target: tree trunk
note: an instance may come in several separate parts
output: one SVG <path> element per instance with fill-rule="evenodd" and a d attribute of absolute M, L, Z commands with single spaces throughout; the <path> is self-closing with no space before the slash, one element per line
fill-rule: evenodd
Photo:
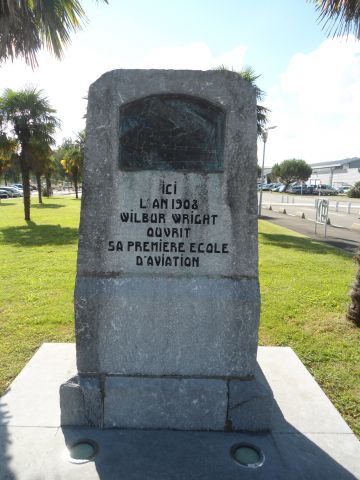
<path fill-rule="evenodd" d="M 27 221 L 30 221 L 30 206 L 31 202 L 30 185 L 30 171 L 26 163 L 22 157 L 22 154 L 20 157 L 20 162 L 22 178 L 23 190 L 24 215 L 24 219 Z"/>
<path fill-rule="evenodd" d="M 36 172 L 36 177 L 38 192 L 38 199 L 40 204 L 43 204 L 42 199 L 41 176 L 39 172 Z"/>
<path fill-rule="evenodd" d="M 52 192 L 51 177 L 49 173 L 48 172 L 45 176 L 46 182 L 46 191 L 47 197 L 48 197 L 52 196 Z"/>
<path fill-rule="evenodd" d="M 78 176 L 76 171 L 74 174 L 73 181 L 74 179 L 74 183 L 75 193 L 76 199 L 78 199 Z"/>
<path fill-rule="evenodd" d="M 352 289 L 350 293 L 351 303 L 348 310 L 347 318 L 360 328 L 360 246 L 354 258 L 358 266 L 358 270 L 355 278 L 355 282 Z"/>

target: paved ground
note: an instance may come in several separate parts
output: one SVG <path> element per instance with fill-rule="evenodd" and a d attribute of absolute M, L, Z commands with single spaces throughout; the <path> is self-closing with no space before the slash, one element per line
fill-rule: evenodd
<path fill-rule="evenodd" d="M 360 231 L 352 230 L 348 228 L 339 228 L 328 225 L 327 230 L 327 238 L 324 237 L 324 227 L 320 225 L 317 228 L 317 234 L 315 234 L 315 226 L 314 222 L 307 219 L 303 219 L 299 217 L 289 216 L 291 215 L 276 212 L 265 207 L 262 211 L 262 219 L 266 220 L 290 229 L 305 235 L 309 237 L 329 244 L 335 247 L 354 253 L 360 243 Z M 280 207 L 273 207 L 280 209 Z"/>
<path fill-rule="evenodd" d="M 287 347 L 260 347 L 258 351 L 259 366 L 274 394 L 273 428 L 271 432 L 252 433 L 232 432 L 181 431 L 101 429 L 78 427 L 60 427 L 59 385 L 73 376 L 76 372 L 74 344 L 44 344 L 12 384 L 8 391 L 0 400 L 0 480 L 238 480 L 351 480 L 360 479 L 360 443 L 348 426 L 293 351 Z M 235 462 L 231 455 L 231 448 L 238 444 L 254 445 L 263 452 L 263 465 L 258 468 L 249 468 Z M 70 446 L 81 439 L 87 439 L 97 443 L 99 450 L 93 461 L 80 464 L 70 463 L 66 445 Z"/>

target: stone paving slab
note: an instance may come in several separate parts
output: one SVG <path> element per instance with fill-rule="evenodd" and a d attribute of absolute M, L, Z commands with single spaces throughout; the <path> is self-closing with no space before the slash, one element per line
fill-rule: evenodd
<path fill-rule="evenodd" d="M 71 344 L 44 344 L 12 384 L 9 390 L 0 400 L 0 480 L 7 480 L 166 480 L 231 480 L 238 479 L 314 480 L 341 480 L 360 479 L 360 443 L 326 396 L 290 348 L 282 347 L 259 347 L 258 362 L 266 379 L 273 391 L 277 403 L 274 428 L 271 433 L 255 434 L 211 432 L 195 432 L 85 429 L 69 427 L 61 429 L 58 392 L 59 385 L 75 373 L 75 347 Z M 262 448 L 265 458 L 263 466 L 257 469 L 249 469 L 238 464 L 231 458 L 230 447 L 240 442 L 246 442 Z M 71 464 L 66 457 L 66 445 L 82 438 L 90 438 L 99 444 L 99 452 L 94 461 L 79 465 Z"/>
<path fill-rule="evenodd" d="M 258 362 L 273 392 L 277 407 L 274 412 L 273 425 L 273 432 L 282 433 L 296 432 L 309 433 L 327 433 L 352 434 L 351 430 L 329 399 L 290 347 L 259 347 L 258 352 Z"/>

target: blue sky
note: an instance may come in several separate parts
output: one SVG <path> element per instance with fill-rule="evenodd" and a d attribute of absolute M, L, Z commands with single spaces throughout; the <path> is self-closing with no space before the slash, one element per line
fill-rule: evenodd
<path fill-rule="evenodd" d="M 62 129 L 57 136 L 59 143 L 64 136 L 72 136 L 83 127 L 86 103 L 83 99 L 90 84 L 106 71 L 118 68 L 171 68 L 208 69 L 223 64 L 238 70 L 250 64 L 261 76 L 257 83 L 267 94 L 263 103 L 271 109 L 271 123 L 279 127 L 269 133 L 266 163 L 270 165 L 288 158 L 304 158 L 308 163 L 360 156 L 358 136 L 360 120 L 360 43 L 351 37 L 346 40 L 328 38 L 318 23 L 314 5 L 301 0 L 110 0 L 108 5 L 89 0 L 82 1 L 90 22 L 81 31 L 72 37 L 72 44 L 66 51 L 61 63 L 45 52 L 39 55 L 39 68 L 33 71 L 20 60 L 0 66 L 0 92 L 7 87 L 19 89 L 27 85 L 35 85 L 44 91 L 62 119 Z"/>

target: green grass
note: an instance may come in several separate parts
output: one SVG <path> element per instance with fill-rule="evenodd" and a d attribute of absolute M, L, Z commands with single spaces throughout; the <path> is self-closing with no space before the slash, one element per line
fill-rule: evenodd
<path fill-rule="evenodd" d="M 262 299 L 262 311 L 260 329 L 260 345 L 276 345 L 292 347 L 355 432 L 360 436 L 360 329 L 345 319 L 345 315 L 349 301 L 348 293 L 355 276 L 355 266 L 350 255 L 342 251 L 267 222 L 260 222 L 260 276 Z"/>
<path fill-rule="evenodd" d="M 44 206 L 34 204 L 31 213 L 32 222 L 23 221 L 23 207 L 20 200 L 3 201 L 0 205 L 0 310 L 0 394 L 43 342 L 65 342 L 74 340 L 73 327 L 73 299 L 80 201 L 68 198 L 55 198 L 50 200 L 44 200 Z"/>
<path fill-rule="evenodd" d="M 340 411 L 353 430 L 360 436 L 360 331 L 345 319 L 349 289 L 355 273 L 355 266 L 349 254 L 266 222 L 260 222 L 260 278 L 262 297 L 262 313 L 260 329 L 260 344 L 265 345 L 284 345 L 292 347 Z M 32 222 L 26 223 L 23 219 L 22 201 L 15 200 L 0 202 L 0 336 L 0 394 L 4 391 L 11 381 L 43 342 L 61 342 L 74 341 L 73 326 L 73 297 L 80 201 L 70 198 L 44 199 L 44 206 L 32 205 Z"/>

